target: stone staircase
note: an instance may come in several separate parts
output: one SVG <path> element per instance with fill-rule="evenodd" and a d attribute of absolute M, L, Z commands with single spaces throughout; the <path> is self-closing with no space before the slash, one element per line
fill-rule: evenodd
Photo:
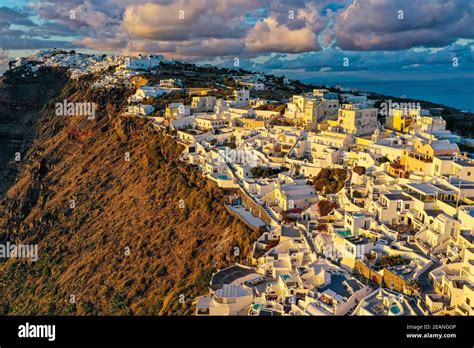
<path fill-rule="evenodd" d="M 440 266 L 440 263 L 433 261 L 433 264 L 429 267 L 422 273 L 420 275 L 418 279 L 418 282 L 423 292 L 428 292 L 432 289 L 432 285 L 429 280 L 429 273 Z"/>

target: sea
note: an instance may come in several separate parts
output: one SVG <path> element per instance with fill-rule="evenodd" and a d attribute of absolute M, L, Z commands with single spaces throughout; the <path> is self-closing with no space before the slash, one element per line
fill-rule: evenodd
<path fill-rule="evenodd" d="M 474 79 L 467 78 L 461 79 L 429 80 L 417 80 L 403 81 L 399 80 L 383 81 L 369 81 L 341 83 L 344 86 L 367 90 L 367 91 L 379 93 L 390 96 L 399 97 L 404 96 L 408 98 L 423 100 L 456 108 L 462 111 L 474 112 Z"/>

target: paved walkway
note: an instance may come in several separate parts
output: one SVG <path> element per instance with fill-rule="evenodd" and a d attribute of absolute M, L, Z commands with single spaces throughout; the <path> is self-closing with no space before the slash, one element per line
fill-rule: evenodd
<path fill-rule="evenodd" d="M 246 222 L 255 227 L 265 226 L 266 225 L 264 221 L 259 218 L 254 216 L 252 213 L 241 206 L 229 206 L 230 209 L 240 215 Z"/>

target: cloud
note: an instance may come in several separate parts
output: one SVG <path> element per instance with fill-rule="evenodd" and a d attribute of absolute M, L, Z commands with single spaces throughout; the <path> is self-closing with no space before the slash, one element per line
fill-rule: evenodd
<path fill-rule="evenodd" d="M 218 55 L 229 56 L 236 55 L 248 57 L 263 52 L 278 52 L 295 53 L 319 50 L 317 34 L 325 28 L 326 19 L 319 14 L 322 7 L 321 2 L 309 3 L 305 1 L 291 2 L 283 0 L 270 2 L 266 1 L 204 0 L 199 1 L 180 0 L 172 2 L 137 4 L 125 7 L 121 28 L 130 35 L 134 42 L 127 47 L 138 45 L 135 40 L 142 40 L 142 47 L 160 47 L 166 51 L 179 52 L 180 57 L 187 49 L 190 57 L 201 57 L 206 51 L 208 57 Z M 196 47 L 197 40 L 201 41 L 202 48 Z"/>
<path fill-rule="evenodd" d="M 393 0 L 389 1 L 371 0 L 354 0 L 353 3 L 339 13 L 336 18 L 333 30 L 337 39 L 336 43 L 341 49 L 362 51 L 369 50 L 395 50 L 408 49 L 419 46 L 432 47 L 441 47 L 451 44 L 459 38 L 474 38 L 474 2 L 470 0 L 458 0 L 454 1 L 438 0 L 425 1 L 421 0 Z"/>
<path fill-rule="evenodd" d="M 66 40 L 50 39 L 54 36 L 60 36 L 73 33 L 59 23 L 52 23 L 48 22 L 39 24 L 35 23 L 30 19 L 27 11 L 15 10 L 4 6 L 0 8 L 0 48 L 11 50 L 16 49 L 37 49 L 55 47 L 71 47 L 72 43 Z"/>
<path fill-rule="evenodd" d="M 474 36 L 474 1 L 463 0 L 237 0 L 36 0 L 23 8 L 0 7 L 0 46 L 7 49 L 65 47 L 84 47 L 127 54 L 160 53 L 170 58 L 199 61 L 217 61 L 227 65 L 235 57 L 240 58 L 242 66 L 317 72 L 380 71 L 389 69 L 407 71 L 443 69 L 454 56 L 458 57 L 462 69 L 473 67 L 472 40 Z M 350 64 L 346 68 L 342 63 L 347 56 Z M 398 19 L 399 11 L 403 11 L 403 19 Z M 462 45 L 460 38 L 466 39 Z"/>
<path fill-rule="evenodd" d="M 241 56 L 268 52 L 293 53 L 317 51 L 322 46 L 336 46 L 344 50 L 368 51 L 373 50 L 393 50 L 408 49 L 419 46 L 442 47 L 450 44 L 460 37 L 470 38 L 474 36 L 473 16 L 474 2 L 467 0 L 448 1 L 444 0 L 409 0 L 313 0 L 253 0 L 169 0 L 157 1 L 135 0 L 39 0 L 33 7 L 40 17 L 62 25 L 63 34 L 78 36 L 76 42 L 90 44 L 96 49 L 101 41 L 115 49 L 132 50 L 134 45 L 145 48 L 164 47 L 170 52 L 182 51 L 187 47 L 195 47 L 197 40 L 210 49 L 209 57 L 223 51 L 216 40 L 221 40 L 224 47 L 232 38 L 232 55 L 236 55 L 233 48 L 242 47 Z M 27 20 L 20 14 L 15 14 L 15 20 Z M 397 19 L 400 9 L 404 16 L 403 20 Z M 76 15 L 74 19 L 68 18 L 71 11 Z M 194 48 L 189 56 L 194 56 L 198 49 Z"/>
<path fill-rule="evenodd" d="M 129 6 L 125 9 L 122 26 L 135 37 L 151 39 L 161 41 L 185 41 L 198 38 L 206 39 L 211 38 L 241 38 L 245 35 L 249 27 L 245 21 L 245 11 L 254 7 L 233 1 L 186 1 L 182 0 L 166 4 L 149 3 Z"/>
<path fill-rule="evenodd" d="M 27 14 L 12 9 L 5 6 L 1 6 L 3 7 L 0 7 L 0 27 L 7 24 L 8 24 L 9 27 L 11 24 L 27 26 L 33 26 L 34 24 L 30 19 Z"/>
<path fill-rule="evenodd" d="M 283 24 L 279 24 L 273 16 L 257 23 L 246 38 L 246 46 L 249 51 L 254 52 L 277 52 L 296 53 L 319 50 L 316 34 L 310 26 L 304 26 L 301 28 L 291 29 L 287 26 Z"/>
<path fill-rule="evenodd" d="M 401 74 L 403 73 L 438 72 L 466 75 L 471 74 L 474 69 L 474 58 L 471 51 L 471 44 L 454 44 L 435 51 L 426 49 L 420 50 L 385 51 L 366 51 L 362 53 L 355 51 L 344 51 L 338 48 L 332 48 L 316 52 L 311 52 L 299 54 L 296 59 L 289 60 L 286 54 L 269 55 L 261 64 L 257 63 L 255 68 L 265 70 L 277 70 L 302 71 L 315 74 L 319 72 L 330 71 L 336 73 L 346 73 L 357 72 L 370 74 L 372 78 L 378 78 L 388 71 Z M 458 58 L 459 67 L 453 67 L 453 58 Z M 343 66 L 344 58 L 348 59 L 349 66 Z"/>

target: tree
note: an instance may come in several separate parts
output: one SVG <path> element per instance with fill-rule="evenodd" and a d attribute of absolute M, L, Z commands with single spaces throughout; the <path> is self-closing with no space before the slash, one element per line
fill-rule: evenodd
<path fill-rule="evenodd" d="M 251 169 L 251 173 L 254 178 L 259 178 L 263 176 L 264 172 L 263 168 L 259 167 L 254 167 L 252 168 Z"/>
<path fill-rule="evenodd" d="M 313 180 L 313 184 L 316 191 L 325 194 L 331 194 L 339 192 L 344 186 L 344 183 L 347 177 L 347 170 L 338 168 L 331 169 L 327 168 L 323 168 Z"/>
<path fill-rule="evenodd" d="M 333 203 L 327 200 L 322 200 L 317 203 L 317 208 L 320 216 L 327 216 L 334 208 L 334 207 Z"/>
<path fill-rule="evenodd" d="M 281 214 L 281 218 L 284 223 L 287 223 L 292 222 L 296 220 L 294 217 L 292 217 L 288 211 L 283 211 Z"/>
<path fill-rule="evenodd" d="M 364 175 L 366 172 L 366 168 L 362 166 L 356 166 L 353 168 L 353 172 L 357 173 L 359 175 Z"/>

